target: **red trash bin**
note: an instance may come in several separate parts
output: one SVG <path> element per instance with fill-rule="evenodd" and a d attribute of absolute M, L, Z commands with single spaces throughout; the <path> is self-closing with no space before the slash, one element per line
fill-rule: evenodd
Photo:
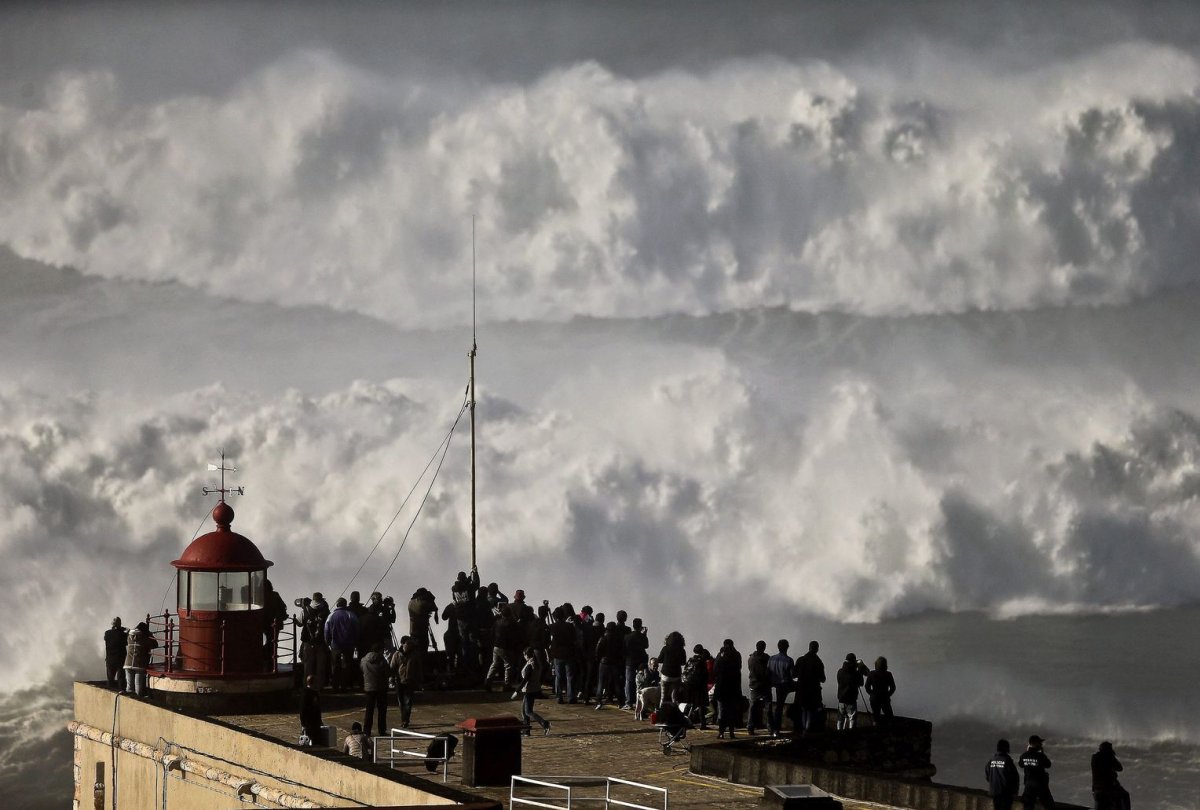
<path fill-rule="evenodd" d="M 487 718 L 469 718 L 455 726 L 464 731 L 463 764 L 462 782 L 468 786 L 509 786 L 512 776 L 521 774 L 521 743 L 524 726 L 522 721 L 512 715 Z"/>

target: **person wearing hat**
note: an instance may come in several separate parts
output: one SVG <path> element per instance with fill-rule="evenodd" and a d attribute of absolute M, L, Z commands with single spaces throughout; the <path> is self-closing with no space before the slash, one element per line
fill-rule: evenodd
<path fill-rule="evenodd" d="M 1099 745 L 1099 750 L 1091 756 L 1092 792 L 1097 810 L 1129 810 L 1131 805 L 1130 795 L 1119 782 L 1117 773 L 1123 770 L 1121 763 L 1117 759 L 1111 742 L 1105 741 Z"/>
<path fill-rule="evenodd" d="M 331 611 L 321 592 L 314 592 L 308 609 L 312 611 L 312 616 L 320 622 L 320 629 L 323 628 L 324 622 L 329 618 Z"/>
<path fill-rule="evenodd" d="M 1025 810 L 1033 810 L 1039 801 L 1044 810 L 1054 810 L 1054 801 L 1049 788 L 1049 776 L 1047 772 L 1051 765 L 1051 761 L 1043 750 L 1044 739 L 1035 734 L 1030 736 L 1026 750 L 1019 759 L 1019 763 L 1024 773 L 1024 789 L 1022 795 L 1022 800 Z"/>
<path fill-rule="evenodd" d="M 988 793 L 992 797 L 994 810 L 1010 810 L 1020 787 L 1020 776 L 1010 755 L 1010 742 L 1006 739 L 1001 739 L 997 742 L 996 750 L 985 767 L 985 777 L 988 782 Z"/>
<path fill-rule="evenodd" d="M 120 616 L 112 619 L 110 630 L 104 632 L 106 678 L 109 686 L 122 691 L 126 691 L 123 668 L 127 651 L 127 642 L 129 630 L 123 627 Z"/>

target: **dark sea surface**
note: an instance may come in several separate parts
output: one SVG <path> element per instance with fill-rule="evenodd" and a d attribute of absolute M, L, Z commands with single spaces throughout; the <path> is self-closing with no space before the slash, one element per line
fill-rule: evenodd
<path fill-rule="evenodd" d="M 934 720 L 934 758 L 939 782 L 982 787 L 982 767 L 999 736 L 1012 740 L 1015 754 L 1032 732 L 1047 738 L 1046 751 L 1053 761 L 1052 788 L 1056 799 L 1090 806 L 1089 759 L 1101 740 L 1112 740 L 1125 769 L 1122 779 L 1138 808 L 1200 808 L 1200 696 L 1195 676 L 1200 670 L 1200 646 L 1195 643 L 1200 606 L 1179 609 L 1107 615 L 1041 616 L 998 621 L 979 614 L 937 614 L 867 625 L 804 621 L 804 634 L 791 633 L 793 647 L 805 645 L 810 634 L 822 641 L 822 653 L 830 678 L 846 651 L 869 660 L 885 651 L 899 684 L 894 704 L 897 713 Z M 65 807 L 71 799 L 71 741 L 64 728 L 70 718 L 69 687 L 65 684 L 0 695 L 0 792 L 9 808 Z M 826 703 L 833 703 L 832 689 L 826 685 Z"/>

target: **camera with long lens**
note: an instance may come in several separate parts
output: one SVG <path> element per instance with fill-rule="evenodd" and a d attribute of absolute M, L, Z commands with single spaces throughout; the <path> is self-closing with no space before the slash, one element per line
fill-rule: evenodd
<path fill-rule="evenodd" d="M 294 605 L 297 607 L 304 608 L 306 601 L 309 601 L 307 597 L 301 597 L 294 600 Z"/>

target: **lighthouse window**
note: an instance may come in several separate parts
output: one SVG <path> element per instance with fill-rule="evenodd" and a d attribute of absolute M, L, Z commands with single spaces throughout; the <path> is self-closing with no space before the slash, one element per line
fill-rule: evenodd
<path fill-rule="evenodd" d="M 177 578 L 177 610 L 188 610 L 188 572 L 179 570 Z"/>
<path fill-rule="evenodd" d="M 190 575 L 190 609 L 194 611 L 216 611 L 218 607 L 218 572 L 212 572 L 192 571 Z"/>
<path fill-rule="evenodd" d="M 264 605 L 265 601 L 264 590 L 264 582 L 266 578 L 266 571 L 254 571 L 250 573 L 251 583 L 251 609 L 261 609 Z"/>
<path fill-rule="evenodd" d="M 250 574 L 246 572 L 222 572 L 219 576 L 219 610 L 230 611 L 249 610 L 251 606 L 250 601 Z"/>

